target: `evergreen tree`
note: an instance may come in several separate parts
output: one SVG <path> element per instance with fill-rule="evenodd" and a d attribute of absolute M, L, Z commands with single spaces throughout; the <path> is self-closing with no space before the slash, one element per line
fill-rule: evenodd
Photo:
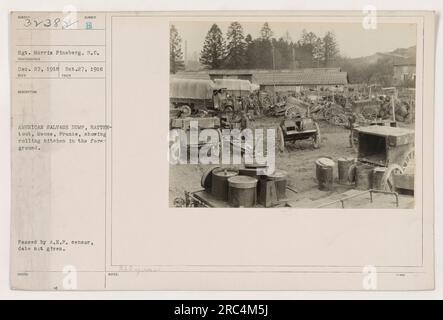
<path fill-rule="evenodd" d="M 260 34 L 261 32 L 261 38 L 264 40 L 270 40 L 272 38 L 273 34 L 272 30 L 270 28 L 268 23 L 266 21 L 261 29 Z"/>
<path fill-rule="evenodd" d="M 221 69 L 225 56 L 225 44 L 222 33 L 220 29 L 217 24 L 213 24 L 206 36 L 203 47 L 200 57 L 200 62 L 206 67 L 210 69 Z"/>
<path fill-rule="evenodd" d="M 339 50 L 337 42 L 334 33 L 329 31 L 330 32 L 327 32 L 323 38 L 323 58 L 324 66 L 327 67 L 331 65 L 337 57 L 339 53 Z"/>
<path fill-rule="evenodd" d="M 184 69 L 183 52 L 182 54 L 181 43 L 182 41 L 175 26 L 171 24 L 170 29 L 170 71 L 171 73 L 175 73 L 179 70 L 180 70 Z"/>
<path fill-rule="evenodd" d="M 266 21 L 260 31 L 261 36 L 262 37 L 258 39 L 256 47 L 258 51 L 257 55 L 258 55 L 257 66 L 258 68 L 269 69 L 273 69 L 275 60 L 273 53 L 275 53 L 275 49 L 273 47 L 272 39 L 273 33 L 269 26 L 269 25 Z"/>
<path fill-rule="evenodd" d="M 244 68 L 246 64 L 246 54 L 247 44 L 244 37 L 243 33 L 243 29 L 239 22 L 232 22 L 228 29 L 227 36 L 227 54 L 225 60 L 225 67 L 232 69 Z M 248 41 L 252 40 L 251 39 L 250 35 L 249 35 Z"/>

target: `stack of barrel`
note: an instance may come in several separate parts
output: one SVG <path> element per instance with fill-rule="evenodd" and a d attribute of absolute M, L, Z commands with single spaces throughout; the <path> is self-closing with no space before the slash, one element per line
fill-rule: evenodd
<path fill-rule="evenodd" d="M 250 175 L 241 175 L 239 170 L 235 168 L 217 168 L 212 171 L 211 193 L 217 200 L 229 201 L 230 206 L 239 207 L 252 207 L 256 205 L 257 199 L 257 187 L 258 179 Z"/>
<path fill-rule="evenodd" d="M 287 172 L 280 170 L 276 170 L 271 174 L 266 173 L 266 167 L 262 165 L 250 164 L 241 169 L 233 168 L 224 168 L 218 167 L 214 169 L 210 170 L 209 174 L 205 174 L 202 180 L 202 185 L 208 191 L 218 200 L 228 201 L 230 206 L 237 207 L 254 207 L 258 203 L 267 207 L 272 206 L 286 201 Z M 272 193 L 272 198 L 269 194 Z"/>
<path fill-rule="evenodd" d="M 355 188 L 360 190 L 377 189 L 382 189 L 382 180 L 386 169 L 383 167 L 378 167 L 364 163 L 356 162 L 354 158 L 349 157 L 347 158 L 340 158 L 337 160 L 338 176 L 338 182 L 343 185 L 355 185 Z M 328 191 L 333 189 L 334 173 L 335 162 L 330 157 L 323 157 L 315 160 L 316 174 L 319 189 L 322 190 Z"/>

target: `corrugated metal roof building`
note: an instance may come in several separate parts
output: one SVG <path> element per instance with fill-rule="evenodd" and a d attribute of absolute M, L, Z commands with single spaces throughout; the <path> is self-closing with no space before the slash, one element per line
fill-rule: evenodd
<path fill-rule="evenodd" d="M 347 78 L 347 72 L 305 72 L 301 72 L 281 73 L 276 72 L 276 73 L 271 72 L 269 73 L 258 73 L 253 76 L 255 82 L 261 85 L 330 85 L 345 85 L 348 83 Z"/>
<path fill-rule="evenodd" d="M 260 70 L 254 69 L 222 70 L 212 70 L 193 72 L 180 72 L 172 76 L 189 79 L 209 79 L 213 80 L 222 79 L 237 79 L 248 80 L 252 83 L 259 84 L 261 89 L 269 91 L 284 91 L 298 91 L 304 88 L 335 87 L 343 88 L 343 86 L 348 84 L 348 77 L 347 72 L 343 72 L 340 68 L 306 68 L 308 69 L 286 70 Z"/>
<path fill-rule="evenodd" d="M 207 71 L 180 71 L 178 72 L 170 75 L 171 78 L 182 79 L 186 79 L 205 80 L 209 80 L 211 79 Z"/>
<path fill-rule="evenodd" d="M 302 70 L 300 71 L 286 72 L 288 73 L 280 72 L 260 73 L 254 74 L 254 82 L 258 83 L 262 89 L 274 91 L 274 86 L 276 91 L 298 91 L 304 88 L 335 87 L 342 87 L 348 84 L 348 77 L 346 72 L 338 71 Z"/>
<path fill-rule="evenodd" d="M 408 85 L 412 86 L 413 82 L 415 85 L 416 75 L 416 57 L 410 57 L 408 58 L 399 58 L 394 60 L 393 67 L 393 84 L 396 86 Z"/>

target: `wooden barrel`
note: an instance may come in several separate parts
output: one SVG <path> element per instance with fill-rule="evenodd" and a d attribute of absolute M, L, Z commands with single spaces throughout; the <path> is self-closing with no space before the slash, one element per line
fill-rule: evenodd
<path fill-rule="evenodd" d="M 339 158 L 337 161 L 338 169 L 338 173 L 339 183 L 342 184 L 350 184 L 351 178 L 349 175 L 350 171 L 350 167 L 355 163 L 355 159 L 353 158 Z"/>
<path fill-rule="evenodd" d="M 374 167 L 370 165 L 364 164 L 359 164 L 356 166 L 355 173 L 355 185 L 356 189 L 363 190 L 367 190 L 372 188 L 372 183 L 373 171 Z"/>
<path fill-rule="evenodd" d="M 328 158 L 320 158 L 315 161 L 316 168 L 316 178 L 318 182 L 319 189 L 322 190 L 332 190 L 333 184 L 333 168 L 335 164 L 334 161 Z"/>
<path fill-rule="evenodd" d="M 228 199 L 230 205 L 234 207 L 254 207 L 256 204 L 257 195 L 256 188 L 258 180 L 255 178 L 247 176 L 238 175 L 229 178 L 228 181 L 229 186 Z"/>
<path fill-rule="evenodd" d="M 286 194 L 287 180 L 288 174 L 286 171 L 277 169 L 273 173 L 266 176 L 266 180 L 270 181 L 274 181 L 277 193 L 277 200 L 285 200 L 286 198 Z"/>
<path fill-rule="evenodd" d="M 238 175 L 238 170 L 233 168 L 217 168 L 212 171 L 212 175 L 211 194 L 216 198 L 220 200 L 228 200 L 228 179 Z"/>

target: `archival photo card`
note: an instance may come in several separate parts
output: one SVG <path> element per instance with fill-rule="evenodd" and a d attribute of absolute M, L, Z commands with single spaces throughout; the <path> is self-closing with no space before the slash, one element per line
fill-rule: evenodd
<path fill-rule="evenodd" d="M 11 288 L 21 290 L 428 290 L 434 288 L 434 61 L 435 55 L 434 12 L 417 11 L 253 11 L 141 12 L 12 12 L 10 18 L 12 224 L 11 228 Z"/>

